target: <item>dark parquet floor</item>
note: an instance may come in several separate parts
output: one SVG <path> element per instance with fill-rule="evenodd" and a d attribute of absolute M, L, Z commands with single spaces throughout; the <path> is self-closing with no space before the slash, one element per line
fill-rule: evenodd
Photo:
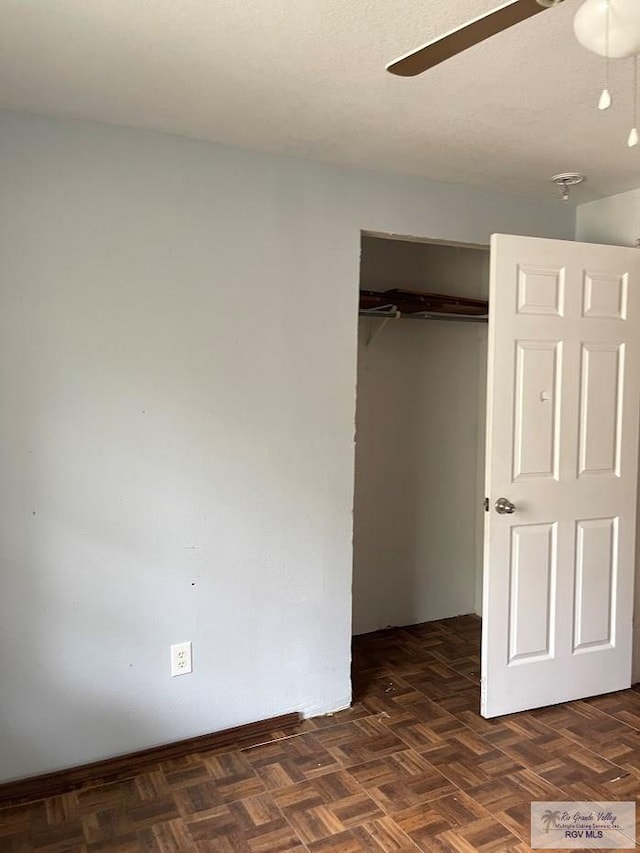
<path fill-rule="evenodd" d="M 150 767 L 134 778 L 80 789 L 62 796 L 0 810 L 0 853 L 141 853 L 414 853 L 418 851 L 525 853 L 530 849 L 529 809 L 531 800 L 635 800 L 640 792 L 640 693 L 637 689 L 488 721 L 478 715 L 480 619 L 468 616 L 362 636 L 354 640 L 354 705 L 349 709 L 331 716 L 304 721 L 295 734 L 274 732 L 268 742 L 189 756 Z"/>

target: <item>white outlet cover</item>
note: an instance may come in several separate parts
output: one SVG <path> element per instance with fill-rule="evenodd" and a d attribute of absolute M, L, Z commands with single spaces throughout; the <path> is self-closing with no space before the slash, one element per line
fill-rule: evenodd
<path fill-rule="evenodd" d="M 191 673 L 193 671 L 192 662 L 192 643 L 189 641 L 184 643 L 173 644 L 171 647 L 171 676 L 174 677 Z"/>

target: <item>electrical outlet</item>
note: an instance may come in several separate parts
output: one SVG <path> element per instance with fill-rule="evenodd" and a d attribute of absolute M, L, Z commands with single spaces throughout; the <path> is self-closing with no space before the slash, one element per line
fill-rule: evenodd
<path fill-rule="evenodd" d="M 192 673 L 192 643 L 190 641 L 171 645 L 171 677 Z"/>

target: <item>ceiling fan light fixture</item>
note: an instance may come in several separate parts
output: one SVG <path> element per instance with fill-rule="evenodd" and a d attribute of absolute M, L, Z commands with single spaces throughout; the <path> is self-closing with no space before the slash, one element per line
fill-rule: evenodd
<path fill-rule="evenodd" d="M 575 35 L 580 44 L 588 50 L 601 56 L 616 59 L 631 56 L 640 52 L 640 2 L 636 0 L 585 0 L 576 13 L 573 24 Z"/>

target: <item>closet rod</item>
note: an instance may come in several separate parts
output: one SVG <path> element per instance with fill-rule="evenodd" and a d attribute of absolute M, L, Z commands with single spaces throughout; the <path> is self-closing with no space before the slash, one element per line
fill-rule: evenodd
<path fill-rule="evenodd" d="M 481 315 L 475 315 L 452 313 L 424 312 L 402 313 L 397 310 L 362 309 L 358 311 L 360 316 L 384 320 L 397 319 L 432 320 L 437 320 L 467 322 L 487 323 L 489 318 L 489 314 Z"/>

